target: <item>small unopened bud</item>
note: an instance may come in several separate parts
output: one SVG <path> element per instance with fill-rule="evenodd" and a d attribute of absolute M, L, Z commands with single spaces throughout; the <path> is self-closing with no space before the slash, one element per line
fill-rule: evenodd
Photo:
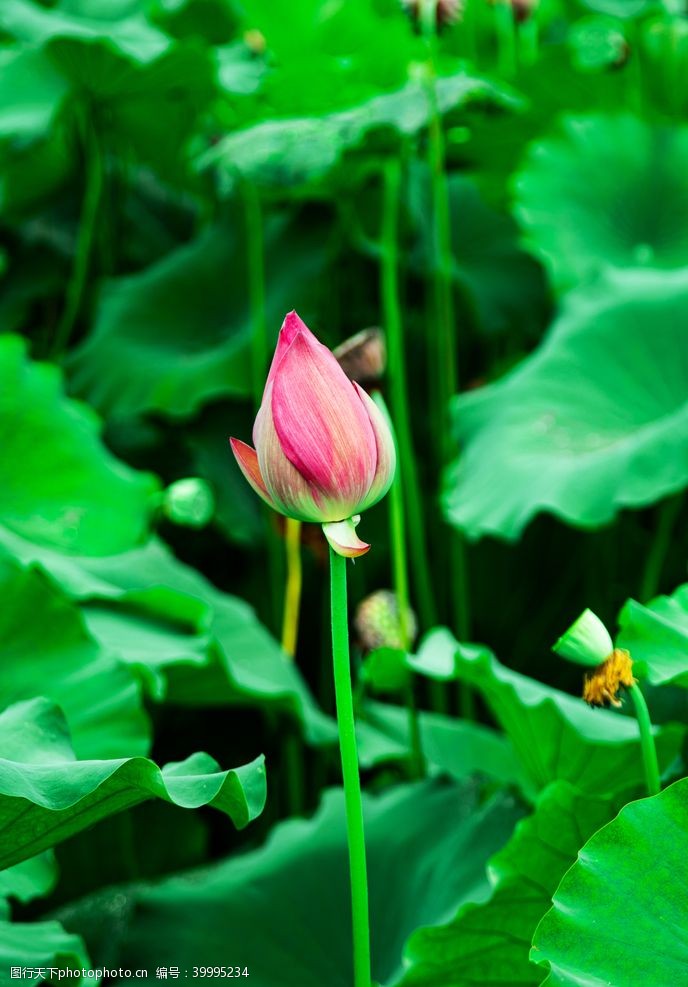
<path fill-rule="evenodd" d="M 518 23 L 524 23 L 529 19 L 538 5 L 539 0 L 487 0 L 492 6 L 503 5 L 511 6 L 514 20 Z"/>
<path fill-rule="evenodd" d="M 454 24 L 461 18 L 464 8 L 464 0 L 401 0 L 402 7 L 409 16 L 414 26 L 419 26 L 421 22 L 423 5 L 429 2 L 434 3 L 435 11 L 435 24 L 438 31 L 447 26 Z"/>
<path fill-rule="evenodd" d="M 207 482 L 201 478 L 192 477 L 180 479 L 172 483 L 163 493 L 162 508 L 163 512 L 168 519 L 179 525 L 195 528 L 204 527 L 212 519 L 215 507 L 214 496 Z"/>
<path fill-rule="evenodd" d="M 636 681 L 632 673 L 633 664 L 628 651 L 621 649 L 614 649 L 602 663 L 585 676 L 583 692 L 583 697 L 590 706 L 603 706 L 612 705 L 619 708 L 622 704 L 617 697 L 621 687 L 630 688 Z"/>
<path fill-rule="evenodd" d="M 266 49 L 266 40 L 262 32 L 257 29 L 251 29 L 246 31 L 243 37 L 244 42 L 246 45 L 254 55 L 263 55 Z"/>
<path fill-rule="evenodd" d="M 382 330 L 377 327 L 371 327 L 363 330 L 343 342 L 333 352 L 341 367 L 349 378 L 365 387 L 376 383 L 383 377 L 386 364 L 386 350 L 384 336 Z"/>
<path fill-rule="evenodd" d="M 370 651 L 381 648 L 404 649 L 404 632 L 401 626 L 399 608 L 395 594 L 389 590 L 378 590 L 364 599 L 358 606 L 355 617 L 355 627 L 363 648 Z M 417 622 L 414 612 L 408 607 L 406 614 L 406 633 L 407 645 L 411 645 L 417 633 Z"/>
<path fill-rule="evenodd" d="M 515 19 L 517 23 L 523 23 L 530 18 L 538 4 L 538 0 L 511 0 L 511 3 Z"/>

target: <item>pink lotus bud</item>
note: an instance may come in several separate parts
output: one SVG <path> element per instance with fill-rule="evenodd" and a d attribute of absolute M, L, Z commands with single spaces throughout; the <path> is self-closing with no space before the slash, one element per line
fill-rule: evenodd
<path fill-rule="evenodd" d="M 377 502 L 387 492 L 394 476 L 396 461 L 393 437 L 377 406 L 359 385 L 349 380 L 331 352 L 317 340 L 294 311 L 284 320 L 253 430 L 255 449 L 232 437 L 229 442 L 242 472 L 255 491 L 276 511 L 299 520 L 320 522 L 333 549 L 345 556 L 363 555 L 370 547 L 355 535 L 356 515 Z"/>

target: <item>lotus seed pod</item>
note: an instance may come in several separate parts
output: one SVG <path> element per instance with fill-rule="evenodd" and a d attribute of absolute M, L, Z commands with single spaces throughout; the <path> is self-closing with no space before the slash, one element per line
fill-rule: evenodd
<path fill-rule="evenodd" d="M 359 605 L 356 611 L 354 623 L 362 647 L 366 650 L 373 650 L 383 647 L 402 649 L 404 645 L 397 598 L 392 591 L 383 589 L 375 592 L 364 599 Z M 417 621 L 414 612 L 408 607 L 407 612 L 407 636 L 409 645 L 413 643 L 417 633 Z"/>

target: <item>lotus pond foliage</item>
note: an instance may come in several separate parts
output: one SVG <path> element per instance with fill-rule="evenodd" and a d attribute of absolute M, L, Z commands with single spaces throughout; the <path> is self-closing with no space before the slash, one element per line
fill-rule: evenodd
<path fill-rule="evenodd" d="M 687 965 L 688 693 L 688 5 L 682 0 L 159 0 L 2 0 L 0 29 L 0 984 L 235 979 L 256 987 L 502 987 L 604 984 L 645 987 L 684 983 Z"/>

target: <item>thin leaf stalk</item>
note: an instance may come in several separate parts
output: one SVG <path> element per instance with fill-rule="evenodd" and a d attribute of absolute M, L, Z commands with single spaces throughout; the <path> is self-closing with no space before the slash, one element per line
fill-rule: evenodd
<path fill-rule="evenodd" d="M 343 778 L 350 874 L 353 940 L 354 987 L 371 987 L 371 975 L 368 888 L 361 787 L 358 762 L 349 648 L 346 560 L 330 549 L 331 618 L 334 683 L 341 759 Z"/>
<path fill-rule="evenodd" d="M 437 97 L 435 56 L 436 36 L 433 3 L 425 6 L 424 30 L 428 47 L 428 69 L 426 87 L 429 104 L 428 163 L 431 180 L 433 244 L 433 290 L 435 310 L 435 347 L 431 357 L 435 376 L 436 401 L 435 424 L 438 436 L 438 455 L 440 471 L 452 459 L 453 445 L 449 417 L 450 404 L 459 387 L 459 370 L 453 276 L 454 263 L 451 239 L 451 222 L 449 188 L 447 178 L 444 135 Z M 461 640 L 467 640 L 470 635 L 470 609 L 466 552 L 463 537 L 453 528 L 449 536 L 449 584 L 453 591 L 452 602 L 455 630 Z M 460 690 L 460 705 L 466 713 L 471 712 L 463 684 Z M 426 14 L 432 5 L 433 9 L 432 19 Z"/>
<path fill-rule="evenodd" d="M 634 705 L 640 733 L 641 750 L 647 790 L 650 796 L 658 794 L 661 789 L 660 776 L 651 720 L 646 701 L 638 684 L 635 683 L 628 688 Z"/>
<path fill-rule="evenodd" d="M 399 212 L 401 181 L 401 165 L 396 159 L 390 159 L 385 166 L 383 174 L 383 209 L 381 239 L 381 298 L 388 356 L 387 372 L 392 418 L 398 446 L 398 465 L 408 521 L 406 529 L 411 556 L 413 560 L 412 574 L 416 599 L 421 624 L 426 630 L 436 624 L 437 618 L 429 562 L 420 488 L 412 437 L 409 410 L 409 401 L 399 284 L 398 260 Z"/>
<path fill-rule="evenodd" d="M 659 509 L 656 530 L 644 566 L 639 596 L 641 602 L 645 603 L 657 595 L 664 566 L 670 547 L 675 526 L 681 511 L 685 496 L 681 493 L 666 500 Z"/>
<path fill-rule="evenodd" d="M 76 243 L 74 263 L 67 286 L 63 311 L 55 331 L 52 349 L 53 357 L 60 358 L 68 348 L 76 323 L 82 308 L 85 291 L 92 262 L 92 254 L 105 180 L 105 171 L 102 151 L 91 109 L 86 107 L 82 120 L 84 163 L 84 189 Z"/>
<path fill-rule="evenodd" d="M 295 655 L 298 637 L 302 587 L 301 528 L 301 521 L 287 517 L 285 527 L 286 567 L 286 578 L 282 630 L 282 649 L 288 657 L 293 659 Z"/>
<path fill-rule="evenodd" d="M 391 554 L 393 583 L 399 618 L 399 629 L 402 648 L 407 653 L 411 647 L 410 606 L 407 551 L 406 546 L 406 524 L 403 492 L 400 474 L 398 470 L 388 494 Z M 412 678 L 405 691 L 405 695 L 408 717 L 409 740 L 411 753 L 410 762 L 412 774 L 416 777 L 423 777 L 425 770 L 419 720 Z M 381 393 L 377 391 L 373 396 L 376 403 L 386 418 L 394 439 L 398 458 L 399 454 L 399 445 L 387 406 Z"/>
<path fill-rule="evenodd" d="M 514 77 L 517 70 L 517 43 L 514 13 L 510 0 L 498 0 L 494 6 L 494 18 L 497 42 L 497 58 L 498 68 L 501 74 L 508 78 Z"/>

